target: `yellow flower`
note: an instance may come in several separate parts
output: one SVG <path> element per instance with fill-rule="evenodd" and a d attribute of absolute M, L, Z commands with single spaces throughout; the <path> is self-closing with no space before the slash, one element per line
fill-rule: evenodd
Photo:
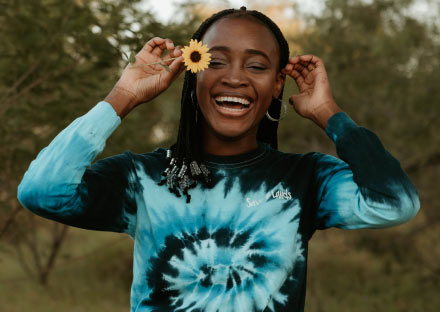
<path fill-rule="evenodd" d="M 202 45 L 202 42 L 199 42 L 196 40 L 191 39 L 189 46 L 185 46 L 182 50 L 182 54 L 185 66 L 187 67 L 187 70 L 191 70 L 192 73 L 195 73 L 199 71 L 202 71 L 207 68 L 211 60 L 211 55 L 208 51 L 207 45 Z"/>

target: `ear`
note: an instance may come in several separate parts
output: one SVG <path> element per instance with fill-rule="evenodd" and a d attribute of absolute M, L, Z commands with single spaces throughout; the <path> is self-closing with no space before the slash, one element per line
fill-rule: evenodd
<path fill-rule="evenodd" d="M 283 89 L 286 77 L 286 75 L 280 72 L 278 72 L 276 76 L 275 84 L 274 89 L 272 96 L 276 99 L 278 99 L 282 89 Z"/>

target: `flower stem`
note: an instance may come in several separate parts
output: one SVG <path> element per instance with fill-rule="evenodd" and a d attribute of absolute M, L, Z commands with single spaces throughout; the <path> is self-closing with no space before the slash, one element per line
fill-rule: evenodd
<path fill-rule="evenodd" d="M 146 64 L 131 65 L 130 68 L 141 67 L 153 65 L 162 64 L 162 63 L 176 59 L 178 58 L 176 57 L 172 58 L 171 58 L 157 62 Z"/>

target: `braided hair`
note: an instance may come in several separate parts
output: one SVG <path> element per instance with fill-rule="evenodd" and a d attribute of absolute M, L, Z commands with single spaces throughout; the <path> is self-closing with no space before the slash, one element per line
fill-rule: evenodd
<path fill-rule="evenodd" d="M 176 142 L 167 152 L 168 165 L 162 174 L 163 178 L 159 183 L 159 185 L 167 184 L 170 191 L 180 198 L 180 191 L 185 196 L 188 204 L 190 201 L 191 197 L 188 193 L 189 189 L 194 188 L 198 182 L 203 183 L 208 187 L 212 187 L 212 177 L 210 172 L 203 163 L 202 121 L 203 117 L 199 107 L 195 93 L 196 87 L 196 74 L 186 71 L 183 86 L 181 100 L 181 114 L 177 140 Z M 280 56 L 279 57 L 279 70 L 285 67 L 288 61 L 289 53 L 289 48 L 286 40 L 278 26 L 268 17 L 262 13 L 255 10 L 247 10 L 245 6 L 238 9 L 229 9 L 223 10 L 213 15 L 204 21 L 191 38 L 200 41 L 208 29 L 216 22 L 223 18 L 247 18 L 260 23 L 269 29 L 274 35 L 279 45 Z M 257 133 L 257 140 L 269 144 L 273 149 L 278 149 L 277 134 L 278 122 L 272 121 L 265 116 L 260 123 Z M 273 98 L 268 110 L 270 115 L 276 118 L 280 118 L 281 108 L 281 101 L 283 94 L 283 88 L 277 100 Z"/>

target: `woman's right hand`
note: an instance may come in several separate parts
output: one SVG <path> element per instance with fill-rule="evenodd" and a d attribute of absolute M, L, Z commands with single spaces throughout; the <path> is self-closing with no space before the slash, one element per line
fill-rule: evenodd
<path fill-rule="evenodd" d="M 135 107 L 140 104 L 151 100 L 168 88 L 184 69 L 181 47 L 177 46 L 176 48 L 171 40 L 155 37 L 147 42 L 143 48 L 136 56 L 136 62 L 127 66 L 124 70 L 120 78 L 111 91 L 104 100 L 112 105 L 118 115 L 122 118 Z M 171 70 L 169 73 L 162 65 L 151 65 L 147 66 L 143 65 L 162 61 L 161 56 L 165 50 L 169 50 L 170 54 L 166 58 L 172 58 L 177 57 L 175 60 L 164 62 Z"/>

